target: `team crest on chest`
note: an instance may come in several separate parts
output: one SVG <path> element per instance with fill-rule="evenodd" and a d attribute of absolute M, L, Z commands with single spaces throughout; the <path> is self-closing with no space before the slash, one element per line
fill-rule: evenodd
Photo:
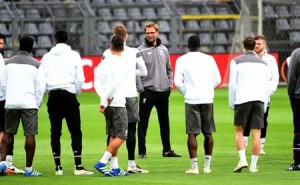
<path fill-rule="evenodd" d="M 164 55 L 164 51 L 162 50 L 160 50 L 160 54 L 163 55 Z"/>

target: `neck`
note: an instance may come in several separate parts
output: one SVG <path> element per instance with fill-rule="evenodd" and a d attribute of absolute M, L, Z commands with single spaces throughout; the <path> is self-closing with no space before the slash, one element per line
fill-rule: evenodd
<path fill-rule="evenodd" d="M 157 41 L 156 40 L 153 42 L 153 46 L 156 46 L 157 45 Z"/>
<path fill-rule="evenodd" d="M 111 50 L 111 54 L 114 55 L 121 56 L 121 51 L 115 51 Z"/>

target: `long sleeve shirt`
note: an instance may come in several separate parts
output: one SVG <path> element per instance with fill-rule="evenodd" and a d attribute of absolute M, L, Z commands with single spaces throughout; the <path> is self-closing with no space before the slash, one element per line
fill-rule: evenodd
<path fill-rule="evenodd" d="M 128 66 L 127 67 L 128 73 L 127 78 L 125 81 L 126 85 L 125 94 L 126 97 L 136 97 L 138 96 L 137 92 L 136 83 L 136 77 L 146 76 L 147 74 L 147 69 L 145 65 L 145 63 L 140 53 L 136 48 L 132 48 L 125 45 L 124 50 L 121 54 L 121 57 L 126 61 Z M 110 50 L 108 48 L 103 54 L 104 59 L 112 55 Z"/>
<path fill-rule="evenodd" d="M 82 86 L 85 80 L 84 76 L 83 67 L 80 55 L 76 52 L 72 50 L 70 46 L 60 43 L 53 47 L 50 51 L 44 55 L 41 61 L 43 70 L 44 70 L 47 84 L 47 91 L 56 90 L 65 90 L 71 93 L 78 95 L 81 93 Z"/>
<path fill-rule="evenodd" d="M 175 71 L 174 82 L 177 88 L 184 96 L 186 103 L 191 104 L 202 104 L 213 103 L 214 93 L 214 89 L 221 81 L 219 70 L 213 57 L 203 53 L 199 52 L 190 52 L 178 58 L 176 62 Z"/>
<path fill-rule="evenodd" d="M 158 37 L 156 41 L 157 42 L 157 46 L 152 46 L 151 43 L 147 42 L 147 40 L 140 46 L 138 48 L 145 62 L 146 67 L 148 72 L 147 76 L 139 78 L 138 77 L 137 84 L 137 88 L 139 92 L 142 92 L 145 88 L 153 91 L 160 92 L 168 91 L 168 90 L 172 89 L 173 79 L 173 72 L 171 67 L 170 58 L 168 50 L 165 46 L 161 44 L 161 41 Z"/>
<path fill-rule="evenodd" d="M 270 76 L 269 90 L 269 95 L 268 102 L 270 102 L 270 96 L 272 96 L 277 89 L 277 88 L 279 81 L 279 75 L 277 62 L 275 57 L 267 53 L 267 51 L 265 51 L 265 52 L 261 57 L 261 59 L 267 63 L 268 68 Z"/>
<path fill-rule="evenodd" d="M 128 65 L 127 67 L 126 61 L 123 60 L 122 57 L 114 55 L 110 55 L 106 57 L 101 61 L 101 63 L 95 68 L 94 79 L 94 87 L 97 93 L 100 97 L 100 105 L 107 107 L 108 105 L 107 99 L 112 99 L 112 103 L 108 106 L 117 107 L 125 107 L 126 100 L 125 99 L 125 95 L 126 83 L 124 83 L 127 78 L 128 70 L 127 72 Z"/>
<path fill-rule="evenodd" d="M 45 92 L 46 84 L 43 71 L 40 66 L 40 63 L 35 59 L 28 53 L 23 50 L 16 55 L 6 60 L 5 72 L 6 92 L 6 98 L 5 109 L 37 109 L 41 105 L 44 92 Z"/>
<path fill-rule="evenodd" d="M 240 104 L 253 101 L 260 101 L 265 103 L 269 96 L 269 82 L 270 80 L 269 73 L 266 62 L 261 59 L 252 51 L 245 51 L 243 55 L 234 58 L 230 63 L 230 67 L 229 90 L 229 104 L 230 108 L 234 109 L 234 106 Z"/>

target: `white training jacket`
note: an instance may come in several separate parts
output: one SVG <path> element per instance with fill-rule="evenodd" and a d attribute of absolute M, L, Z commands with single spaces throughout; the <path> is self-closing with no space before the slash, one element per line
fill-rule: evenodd
<path fill-rule="evenodd" d="M 128 67 L 127 65 L 128 74 L 126 82 L 125 80 L 126 86 L 125 93 L 125 97 L 136 97 L 138 96 L 137 92 L 136 83 L 136 76 L 147 76 L 147 69 L 144 61 L 138 49 L 130 47 L 129 47 L 125 45 L 124 50 L 121 55 L 122 58 L 127 61 Z M 106 49 L 108 50 L 105 50 L 101 58 L 105 58 L 111 55 L 111 53 L 110 49 Z"/>
<path fill-rule="evenodd" d="M 72 50 L 70 46 L 63 43 L 59 43 L 54 47 L 47 53 L 43 57 L 41 61 L 42 65 L 40 66 L 44 69 L 47 85 L 47 92 L 54 90 L 65 90 L 71 93 L 78 95 L 81 93 L 83 83 L 85 79 L 84 76 L 83 67 L 82 63 L 81 58 L 78 52 Z"/>
<path fill-rule="evenodd" d="M 113 99 L 109 106 L 116 107 L 125 107 L 126 100 L 125 99 L 125 94 L 126 84 L 125 82 L 127 78 L 128 71 L 128 67 L 127 62 L 122 57 L 114 55 L 108 55 L 102 59 L 101 63 L 95 68 L 94 75 L 94 87 L 97 93 L 100 97 L 100 105 L 107 107 L 108 105 L 107 99 Z"/>
<path fill-rule="evenodd" d="M 41 106 L 44 93 L 45 92 L 46 84 L 44 77 L 43 71 L 40 66 L 40 63 L 27 52 L 21 51 L 16 55 L 6 60 L 5 71 L 6 100 L 5 105 L 5 109 L 37 109 Z"/>
<path fill-rule="evenodd" d="M 229 90 L 229 106 L 232 110 L 237 105 L 248 102 L 255 101 L 260 101 L 264 103 L 268 101 L 267 100 L 269 89 L 269 71 L 266 63 L 256 55 L 254 51 L 245 51 L 243 55 L 234 58 L 230 63 L 230 67 Z"/>
<path fill-rule="evenodd" d="M 214 95 L 214 89 L 221 81 L 220 73 L 215 61 L 212 56 L 196 51 L 198 52 L 189 52 L 178 58 L 176 62 L 175 71 L 174 82 L 176 86 L 180 93 L 184 95 L 185 102 L 189 104 L 204 104 L 213 103 Z"/>
<path fill-rule="evenodd" d="M 268 103 L 269 101 L 270 103 L 270 96 L 272 96 L 277 89 L 277 88 L 279 81 L 279 74 L 278 67 L 277 63 L 276 58 L 268 53 L 267 54 L 267 50 L 266 49 L 264 53 L 261 57 L 261 59 L 267 63 L 268 68 L 270 76 L 269 91 Z"/>
<path fill-rule="evenodd" d="M 4 80 L 5 76 L 5 62 L 1 53 L 0 54 L 0 101 L 6 100 L 5 99 L 5 88 L 4 84 L 5 84 Z"/>

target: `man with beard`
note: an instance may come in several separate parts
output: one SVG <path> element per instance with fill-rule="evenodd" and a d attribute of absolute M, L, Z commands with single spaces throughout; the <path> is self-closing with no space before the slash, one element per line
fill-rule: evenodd
<path fill-rule="evenodd" d="M 255 46 L 254 50 L 257 55 L 264 61 L 267 63 L 268 68 L 270 76 L 270 81 L 268 91 L 268 101 L 266 104 L 267 108 L 265 113 L 264 114 L 264 128 L 261 129 L 261 140 L 260 138 L 261 145 L 260 154 L 265 155 L 264 147 L 266 135 L 267 131 L 268 121 L 267 121 L 270 104 L 270 97 L 273 95 L 277 88 L 279 80 L 279 75 L 277 63 L 276 58 L 268 53 L 267 54 L 266 45 L 266 37 L 262 35 L 259 35 L 255 37 Z M 246 148 L 248 144 L 248 140 L 250 132 L 250 129 L 247 125 L 244 131 L 244 138 L 245 146 Z"/>
<path fill-rule="evenodd" d="M 145 25 L 144 30 L 146 34 L 144 43 L 140 46 L 138 48 L 145 62 L 147 68 L 148 74 L 146 77 L 141 77 L 137 79 L 137 88 L 140 93 L 140 100 L 139 104 L 140 116 L 140 120 L 138 124 L 138 143 L 139 151 L 138 153 L 140 158 L 145 158 L 147 153 L 146 152 L 146 134 L 148 126 L 150 114 L 154 105 L 157 111 L 160 128 L 160 133 L 163 146 L 163 150 L 162 153 L 163 157 L 182 157 L 171 150 L 170 138 L 169 115 L 169 97 L 171 92 L 172 86 L 172 72 L 169 53 L 167 48 L 163 45 L 158 37 L 159 33 L 159 28 L 157 24 L 153 22 L 150 22 Z"/>

